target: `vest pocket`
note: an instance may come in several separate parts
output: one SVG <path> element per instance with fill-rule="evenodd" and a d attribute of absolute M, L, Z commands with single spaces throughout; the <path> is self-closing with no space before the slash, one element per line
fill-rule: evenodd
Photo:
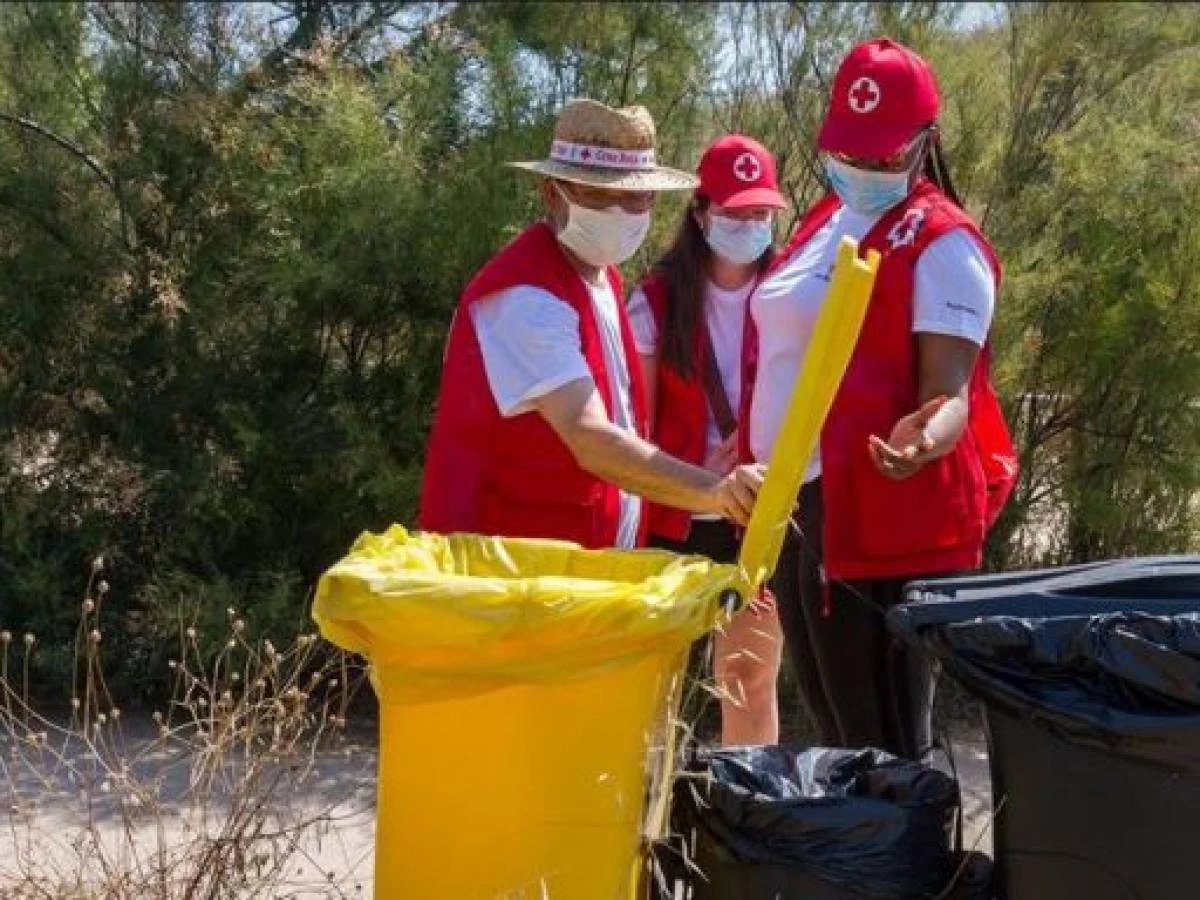
<path fill-rule="evenodd" d="M 977 461 L 973 472 L 968 464 L 972 450 L 961 443 L 950 454 L 928 464 L 913 476 L 902 481 L 890 480 L 877 470 L 868 452 L 855 453 L 851 472 L 851 493 L 855 517 L 854 529 L 865 559 L 915 556 L 951 550 L 981 542 L 984 518 L 982 480 Z"/>

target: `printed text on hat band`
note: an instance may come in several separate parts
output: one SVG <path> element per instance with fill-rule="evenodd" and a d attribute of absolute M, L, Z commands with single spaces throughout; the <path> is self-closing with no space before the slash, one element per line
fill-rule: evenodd
<path fill-rule="evenodd" d="M 552 142 L 550 157 L 555 161 L 597 167 L 635 171 L 654 168 L 656 163 L 654 150 L 633 150 L 594 146 L 558 140 Z"/>

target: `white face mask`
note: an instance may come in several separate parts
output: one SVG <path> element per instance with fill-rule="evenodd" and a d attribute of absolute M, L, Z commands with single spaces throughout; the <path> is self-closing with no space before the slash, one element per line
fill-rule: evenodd
<path fill-rule="evenodd" d="M 558 240 L 588 264 L 597 267 L 619 264 L 630 258 L 642 243 L 650 227 L 650 212 L 630 213 L 617 206 L 599 210 L 591 209 L 572 202 L 556 183 L 555 188 L 569 208 L 567 223 L 557 233 Z"/>
<path fill-rule="evenodd" d="M 706 235 L 710 247 L 715 253 L 732 263 L 742 265 L 751 263 L 759 259 L 772 243 L 773 235 L 771 220 L 740 220 L 713 214 Z"/>

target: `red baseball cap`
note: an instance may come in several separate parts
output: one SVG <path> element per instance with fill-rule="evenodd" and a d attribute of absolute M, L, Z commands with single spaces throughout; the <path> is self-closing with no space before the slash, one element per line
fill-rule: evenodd
<path fill-rule="evenodd" d="M 838 69 L 834 79 L 829 107 L 818 139 L 818 149 L 870 159 L 885 159 L 899 150 L 924 127 L 936 119 L 939 111 L 939 91 L 933 71 L 923 59 L 906 47 L 888 38 L 879 38 L 861 43 L 851 50 Z"/>
<path fill-rule="evenodd" d="M 742 208 L 754 206 L 787 207 L 787 202 L 778 189 L 776 168 L 773 156 L 763 145 L 751 138 L 740 134 L 729 134 L 717 140 L 706 149 L 699 162 L 697 172 L 700 182 L 697 192 L 719 206 L 727 208 Z"/>

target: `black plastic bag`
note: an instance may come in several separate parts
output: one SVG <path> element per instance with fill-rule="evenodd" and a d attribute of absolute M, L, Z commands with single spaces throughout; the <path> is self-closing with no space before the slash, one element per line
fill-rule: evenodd
<path fill-rule="evenodd" d="M 1102 614 L 1036 618 L 997 616 L 948 623 L 923 631 L 924 643 L 958 681 L 1003 711 L 1035 717 L 1040 725 L 1075 743 L 1190 772 L 1200 772 L 1200 612 L 1161 616 L 1138 612 L 1114 612 Z"/>
<path fill-rule="evenodd" d="M 925 581 L 908 586 L 907 603 L 891 610 L 887 620 L 894 633 L 938 658 L 943 670 L 981 701 L 985 718 L 993 792 L 996 895 L 1004 900 L 1059 900 L 1064 897 L 1094 900 L 1173 900 L 1197 896 L 1194 856 L 1194 826 L 1200 803 L 1200 557 L 1127 559 L 1075 569 Z"/>
<path fill-rule="evenodd" d="M 799 754 L 777 746 L 698 751 L 675 784 L 672 824 L 676 837 L 671 847 L 655 851 L 663 880 L 682 879 L 691 886 L 685 897 L 772 900 L 777 896 L 821 900 L 934 898 L 943 893 L 957 872 L 960 856 L 954 852 L 954 832 L 960 798 L 955 780 L 926 764 L 902 760 L 878 750 L 813 749 Z M 973 877 L 978 881 L 981 860 L 973 860 Z M 972 896 L 989 896 L 982 888 Z"/>

